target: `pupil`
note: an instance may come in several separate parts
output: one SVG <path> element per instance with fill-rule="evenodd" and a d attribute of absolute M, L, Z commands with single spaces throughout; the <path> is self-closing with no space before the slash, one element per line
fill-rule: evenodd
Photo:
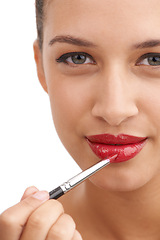
<path fill-rule="evenodd" d="M 153 58 L 153 62 L 156 62 L 157 60 L 154 56 Z"/>
<path fill-rule="evenodd" d="M 74 55 L 76 56 L 72 56 L 72 59 L 73 63 L 77 64 L 81 64 L 85 63 L 86 59 L 87 58 L 83 55 Z"/>
<path fill-rule="evenodd" d="M 81 56 L 79 54 L 77 57 L 78 60 L 81 60 Z"/>

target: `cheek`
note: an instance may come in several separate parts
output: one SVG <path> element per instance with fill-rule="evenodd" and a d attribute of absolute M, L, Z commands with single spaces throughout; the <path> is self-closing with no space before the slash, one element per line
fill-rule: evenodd
<path fill-rule="evenodd" d="M 140 110 L 139 110 L 141 115 L 142 113 L 148 120 L 149 126 L 148 124 L 148 129 L 151 129 L 151 133 L 150 131 L 151 137 L 155 137 L 158 139 L 160 135 L 160 80 L 155 80 L 157 81 L 151 81 L 148 83 L 146 82 L 141 89 L 139 94 Z"/>
<path fill-rule="evenodd" d="M 49 85 L 49 93 L 54 123 L 59 136 L 65 144 L 69 137 L 71 142 L 78 141 L 78 137 L 83 137 L 83 130 L 81 126 L 82 123 L 90 111 L 91 105 L 91 96 L 89 96 L 90 91 L 89 90 L 85 80 L 71 78 L 71 79 L 61 77 L 56 79 L 55 81 L 49 81 L 53 83 Z"/>
<path fill-rule="evenodd" d="M 155 172 L 153 171 L 157 171 L 159 174 L 160 166 L 160 80 L 158 79 L 154 80 L 150 79 L 150 81 L 144 83 L 143 88 L 141 88 L 141 91 L 139 95 L 139 100 L 140 116 L 142 116 L 142 122 L 141 126 L 145 129 L 146 135 L 149 136 L 149 141 L 146 150 L 146 154 L 145 159 L 149 161 L 147 162 L 148 166 L 150 166 L 150 171 Z M 152 164 L 150 165 L 150 161 L 152 161 Z"/>

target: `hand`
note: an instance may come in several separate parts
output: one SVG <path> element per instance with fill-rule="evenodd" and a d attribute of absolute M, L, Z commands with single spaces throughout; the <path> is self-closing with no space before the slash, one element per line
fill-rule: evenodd
<path fill-rule="evenodd" d="M 82 240 L 82 238 L 78 232 L 75 228 L 75 224 L 72 218 L 68 215 L 64 213 L 63 206 L 58 201 L 54 200 L 49 200 L 48 202 L 49 196 L 48 192 L 43 191 L 39 191 L 34 187 L 30 187 L 25 191 L 20 203 L 19 203 L 3 212 L 0 216 L 0 240 Z"/>

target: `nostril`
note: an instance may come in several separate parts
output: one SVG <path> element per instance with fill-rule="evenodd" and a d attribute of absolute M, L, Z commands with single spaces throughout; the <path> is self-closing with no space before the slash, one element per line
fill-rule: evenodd
<path fill-rule="evenodd" d="M 96 103 L 92 109 L 92 114 L 93 116 L 102 120 L 106 122 L 111 126 L 119 126 L 121 123 L 126 121 L 132 117 L 136 116 L 138 113 L 138 109 L 136 105 L 132 102 L 127 101 L 122 103 L 122 102 L 118 104 L 118 103 L 113 102 L 113 104 L 110 104 L 103 102 Z"/>

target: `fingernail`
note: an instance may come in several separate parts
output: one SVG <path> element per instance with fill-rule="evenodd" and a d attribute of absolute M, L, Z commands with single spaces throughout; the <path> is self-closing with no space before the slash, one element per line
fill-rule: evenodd
<path fill-rule="evenodd" d="M 34 195 L 33 193 L 33 197 L 39 200 L 44 201 L 49 199 L 49 195 L 47 191 L 40 191 L 36 192 Z"/>

